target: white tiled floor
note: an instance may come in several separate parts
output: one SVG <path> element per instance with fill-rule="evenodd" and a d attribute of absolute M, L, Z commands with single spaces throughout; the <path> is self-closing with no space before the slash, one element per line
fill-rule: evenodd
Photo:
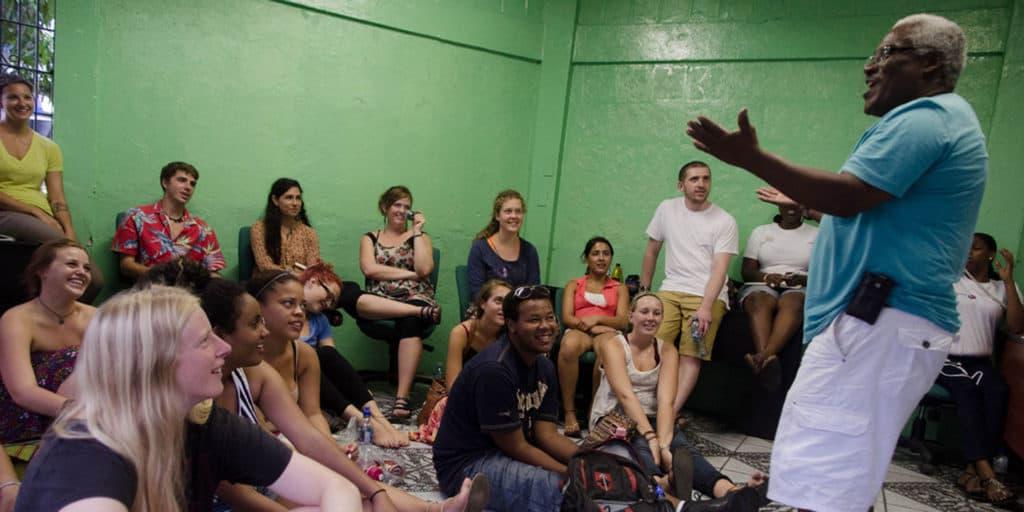
<path fill-rule="evenodd" d="M 958 469 L 946 467 L 933 476 L 921 474 L 912 463 L 891 463 L 885 478 L 885 488 L 878 495 L 874 507 L 877 512 L 944 512 L 950 510 L 977 511 L 993 511 L 997 509 L 987 504 L 966 498 L 950 480 L 958 473 Z M 711 442 L 729 454 L 710 456 L 706 459 L 724 474 L 738 483 L 745 481 L 757 468 L 751 464 L 767 463 L 773 445 L 772 441 L 736 433 L 717 431 L 716 423 L 698 420 L 690 424 L 686 434 Z M 774 504 L 764 510 L 791 511 L 786 507 Z M 929 503 L 929 496 L 942 503 Z M 899 460 L 908 459 L 904 454 Z"/>
<path fill-rule="evenodd" d="M 982 511 L 989 512 L 998 510 L 990 505 L 967 498 L 954 484 L 962 469 L 939 465 L 934 475 L 924 475 L 917 471 L 915 460 L 906 452 L 898 451 L 886 475 L 884 487 L 877 497 L 874 508 L 875 512 Z M 738 483 L 745 482 L 755 470 L 767 472 L 772 446 L 771 441 L 730 431 L 730 427 L 711 419 L 687 413 L 690 423 L 685 432 L 702 451 L 711 464 Z M 409 468 L 411 473 L 399 486 L 420 497 L 433 500 L 440 498 L 434 477 L 429 446 L 414 442 L 410 448 L 395 451 L 393 455 Z M 761 512 L 792 511 L 789 507 L 771 503 Z M 1010 475 L 1016 490 L 1022 488 L 1020 478 Z M 388 398 L 378 396 L 378 402 L 387 402 Z"/>

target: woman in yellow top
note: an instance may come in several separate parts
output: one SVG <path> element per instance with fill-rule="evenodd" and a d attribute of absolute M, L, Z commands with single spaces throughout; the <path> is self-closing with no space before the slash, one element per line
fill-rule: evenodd
<path fill-rule="evenodd" d="M 0 232 L 21 239 L 42 242 L 66 237 L 78 241 L 64 195 L 62 176 L 63 165 L 61 152 L 56 143 L 34 131 L 29 125 L 35 106 L 33 88 L 29 82 L 14 74 L 0 78 L 0 105 L 2 112 L 0 123 L 0 137 L 3 147 L 0 157 Z M 47 194 L 39 189 L 45 178 Z"/>
<path fill-rule="evenodd" d="M 0 233 L 21 240 L 40 243 L 65 238 L 78 241 L 72 222 L 72 217 L 65 198 L 62 175 L 63 169 L 62 153 L 56 143 L 34 131 L 28 124 L 35 109 L 35 99 L 32 84 L 17 75 L 5 75 L 0 78 L 0 151 Z M 89 303 L 103 285 L 97 266 L 92 267 L 92 284 L 82 300 Z M 41 186 L 45 180 L 46 193 L 42 193 Z"/>

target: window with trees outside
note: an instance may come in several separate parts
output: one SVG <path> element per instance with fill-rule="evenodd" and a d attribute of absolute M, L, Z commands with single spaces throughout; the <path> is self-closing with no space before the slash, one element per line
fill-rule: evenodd
<path fill-rule="evenodd" d="M 56 0 L 0 0 L 0 65 L 0 73 L 15 73 L 32 83 L 36 96 L 36 105 L 31 124 L 32 128 L 44 136 L 52 137 L 54 57 L 54 36 Z"/>

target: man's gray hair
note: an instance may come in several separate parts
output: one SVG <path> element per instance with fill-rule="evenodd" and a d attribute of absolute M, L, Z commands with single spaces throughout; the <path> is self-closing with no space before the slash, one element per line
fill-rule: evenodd
<path fill-rule="evenodd" d="M 908 44 L 916 48 L 925 48 L 933 50 L 939 54 L 941 58 L 942 83 L 951 89 L 955 87 L 966 60 L 966 45 L 965 36 L 961 28 L 955 23 L 943 17 L 931 14 L 915 14 L 903 18 L 896 22 L 893 28 L 901 27 L 905 30 Z"/>

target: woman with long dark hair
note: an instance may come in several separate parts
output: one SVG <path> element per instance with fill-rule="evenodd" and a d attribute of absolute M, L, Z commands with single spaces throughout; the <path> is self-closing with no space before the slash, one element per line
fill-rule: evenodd
<path fill-rule="evenodd" d="M 581 436 L 579 423 L 575 413 L 575 398 L 579 369 L 579 356 L 592 349 L 598 335 L 610 335 L 627 328 L 629 312 L 629 297 L 627 288 L 618 281 L 608 276 L 614 254 L 612 244 L 604 237 L 596 236 L 586 242 L 581 258 L 587 265 L 585 275 L 568 281 L 565 287 L 562 304 L 562 318 L 565 328 L 559 350 L 557 366 L 565 421 L 565 436 L 577 438 Z"/>
<path fill-rule="evenodd" d="M 263 217 L 251 226 L 251 239 L 250 244 L 258 270 L 295 270 L 297 264 L 304 268 L 314 264 L 320 260 L 319 240 L 316 232 L 311 226 L 302 196 L 303 190 L 298 181 L 290 178 L 279 178 L 272 185 L 268 195 Z"/>

